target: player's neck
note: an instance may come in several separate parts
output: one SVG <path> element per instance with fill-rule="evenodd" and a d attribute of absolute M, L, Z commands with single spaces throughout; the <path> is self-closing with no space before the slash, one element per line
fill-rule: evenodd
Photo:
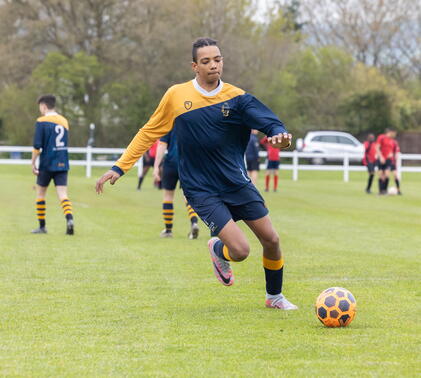
<path fill-rule="evenodd" d="M 203 88 L 200 84 L 197 77 L 192 81 L 193 85 L 198 92 L 204 96 L 209 97 L 216 96 L 221 91 L 223 86 L 223 83 L 220 79 L 216 87 L 212 86 L 213 89 L 210 89 L 211 87 L 210 85 L 208 90 L 207 88 Z"/>
<path fill-rule="evenodd" d="M 216 89 L 219 85 L 220 84 L 220 80 L 210 83 L 208 83 L 202 80 L 200 77 L 196 76 L 196 80 L 199 86 L 203 89 L 208 92 L 211 92 Z"/>

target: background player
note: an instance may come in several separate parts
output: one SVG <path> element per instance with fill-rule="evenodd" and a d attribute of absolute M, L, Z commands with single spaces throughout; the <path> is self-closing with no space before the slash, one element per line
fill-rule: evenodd
<path fill-rule="evenodd" d="M 388 183 L 389 181 L 389 177 L 392 166 L 393 149 L 394 145 L 394 139 L 396 135 L 395 131 L 391 129 L 386 129 L 384 134 L 381 134 L 377 137 L 376 146 L 377 155 L 379 160 L 379 195 L 387 194 Z"/>
<path fill-rule="evenodd" d="M 139 131 L 115 165 L 98 180 L 96 186 L 97 193 L 102 193 L 104 184 L 109 180 L 112 185 L 126 172 L 130 169 L 151 144 L 174 128 L 177 140 L 179 157 L 179 170 L 181 186 L 188 201 L 216 237 L 210 239 L 208 245 L 215 275 L 220 282 L 226 286 L 231 286 L 234 282 L 230 261 L 242 261 L 249 256 L 250 247 L 245 234 L 235 222 L 242 219 L 256 236 L 263 247 L 263 264 L 266 281 L 266 298 L 265 305 L 270 308 L 285 310 L 293 310 L 298 308 L 282 295 L 284 261 L 281 254 L 279 237 L 272 224 L 262 197 L 246 175 L 244 155 L 252 127 L 268 135 L 268 142 L 276 148 L 285 148 L 290 146 L 292 137 L 287 132 L 281 121 L 264 105 L 251 95 L 236 87 L 220 80 L 223 67 L 223 59 L 215 40 L 208 38 L 200 38 L 194 42 L 192 52 L 193 59 L 192 68 L 196 76 L 194 80 L 173 86 L 166 92 L 151 118 Z"/>
<path fill-rule="evenodd" d="M 368 180 L 365 192 L 369 194 L 371 193 L 371 188 L 375 172 L 377 157 L 375 138 L 374 134 L 369 134 L 366 141 L 364 142 L 364 146 L 365 150 L 363 159 L 362 163 L 367 167 L 368 173 Z"/>
<path fill-rule="evenodd" d="M 257 183 L 259 168 L 259 147 L 258 130 L 253 129 L 251 132 L 250 139 L 247 146 L 245 154 L 246 160 L 247 172 L 252 181 L 255 186 Z"/>
<path fill-rule="evenodd" d="M 393 139 L 394 144 L 393 145 L 391 167 L 391 171 L 394 177 L 398 195 L 402 195 L 402 193 L 400 189 L 400 174 L 397 169 L 397 163 L 400 153 L 400 147 L 398 142 L 396 139 L 396 133 Z"/>
<path fill-rule="evenodd" d="M 148 172 L 150 168 L 154 166 L 155 158 L 158 145 L 159 141 L 156 141 L 152 146 L 143 156 L 143 166 L 142 175 L 138 177 L 138 181 L 137 190 L 141 190 L 141 186 L 145 177 Z"/>
<path fill-rule="evenodd" d="M 280 150 L 272 145 L 272 144 L 268 142 L 268 138 L 264 137 L 260 142 L 263 146 L 264 145 L 267 151 L 267 171 L 265 179 L 265 191 L 268 192 L 270 187 L 270 177 L 273 176 L 274 180 L 273 190 L 276 192 L 278 187 L 278 177 L 279 163 L 280 165 L 279 158 Z"/>
<path fill-rule="evenodd" d="M 67 188 L 67 180 L 69 167 L 68 152 L 68 132 L 69 128 L 68 121 L 62 116 L 55 111 L 56 98 L 52 95 L 43 95 L 38 100 L 39 110 L 42 116 L 36 121 L 32 157 L 32 171 L 37 177 L 36 191 L 37 195 L 36 205 L 39 228 L 33 230 L 32 233 L 39 234 L 47 233 L 46 224 L 46 204 L 45 200 L 46 194 L 50 181 L 53 180 L 56 187 L 56 191 L 66 218 L 66 234 L 70 235 L 74 235 L 74 224 L 72 212 L 72 205 L 68 197 Z M 39 167 L 36 166 L 36 160 L 39 155 Z"/>
<path fill-rule="evenodd" d="M 172 131 L 161 138 L 159 142 L 155 159 L 153 174 L 156 181 L 162 183 L 163 195 L 163 205 L 162 205 L 165 228 L 160 235 L 162 237 L 173 237 L 172 233 L 174 212 L 174 206 L 173 206 L 175 191 L 179 179 L 178 168 L 178 160 L 177 145 L 175 139 L 174 131 Z M 191 229 L 188 235 L 188 239 L 197 239 L 199 233 L 198 218 L 196 213 L 186 200 L 186 205 L 191 224 Z M 165 157 L 162 169 L 162 179 L 161 181 L 160 165 L 167 149 L 169 151 Z"/>

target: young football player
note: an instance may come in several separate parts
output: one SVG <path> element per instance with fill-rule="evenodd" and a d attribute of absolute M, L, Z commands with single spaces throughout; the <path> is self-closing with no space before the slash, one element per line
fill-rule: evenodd
<path fill-rule="evenodd" d="M 50 181 L 53 180 L 55 185 L 57 194 L 66 219 L 66 234 L 70 235 L 74 235 L 74 223 L 72 211 L 72 205 L 68 197 L 67 188 L 67 182 L 69 166 L 68 151 L 68 139 L 69 125 L 67 120 L 55 110 L 56 99 L 54 95 L 43 95 L 38 100 L 39 110 L 42 116 L 36 120 L 32 157 L 32 173 L 37 176 L 36 187 L 36 193 L 37 197 L 36 204 L 37 216 L 40 226 L 31 232 L 37 234 L 43 234 L 47 233 L 46 222 L 46 203 L 45 198 Z M 39 155 L 39 167 L 36 163 Z"/>
<path fill-rule="evenodd" d="M 284 310 L 294 310 L 298 307 L 288 301 L 282 293 L 284 262 L 281 252 L 279 237 L 273 226 L 263 199 L 247 175 L 244 159 L 245 150 L 250 137 L 250 129 L 257 129 L 268 136 L 268 141 L 274 148 L 285 148 L 291 145 L 291 136 L 273 112 L 253 96 L 239 88 L 222 81 L 223 58 L 215 40 L 208 38 L 199 38 L 193 43 L 192 54 L 192 66 L 195 76 L 193 80 L 173 86 L 168 89 L 150 120 L 141 128 L 115 165 L 98 180 L 96 186 L 97 193 L 102 193 L 105 182 L 109 181 L 112 185 L 129 169 L 154 141 L 166 134 L 174 128 L 177 140 L 180 181 L 186 199 L 215 236 L 209 240 L 208 245 L 215 276 L 224 286 L 230 286 L 235 282 L 230 262 L 244 260 L 249 256 L 250 246 L 245 234 L 235 222 L 242 219 L 256 236 L 263 247 L 263 265 L 266 281 L 266 307 Z"/>
<path fill-rule="evenodd" d="M 174 213 L 174 205 L 173 205 L 176 186 L 179 180 L 178 165 L 178 157 L 177 146 L 175 138 L 174 130 L 171 131 L 160 139 L 156 154 L 153 173 L 155 181 L 162 183 L 163 195 L 163 204 L 162 206 L 164 223 L 165 227 L 160 236 L 164 238 L 169 238 L 173 236 L 172 232 Z M 186 201 L 187 212 L 191 223 L 191 228 L 188 234 L 188 239 L 197 239 L 199 233 L 198 218 L 196 213 Z M 164 161 L 161 175 L 160 168 L 161 163 L 166 151 L 168 151 Z"/>

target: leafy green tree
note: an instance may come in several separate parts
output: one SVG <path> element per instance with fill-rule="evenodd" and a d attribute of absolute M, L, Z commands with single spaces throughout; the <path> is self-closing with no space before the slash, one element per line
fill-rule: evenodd
<path fill-rule="evenodd" d="M 359 136 L 369 133 L 380 134 L 387 128 L 391 128 L 395 126 L 392 115 L 392 104 L 387 94 L 382 91 L 368 91 L 368 92 L 351 96 L 340 108 L 343 117 L 348 130 L 352 133 Z"/>

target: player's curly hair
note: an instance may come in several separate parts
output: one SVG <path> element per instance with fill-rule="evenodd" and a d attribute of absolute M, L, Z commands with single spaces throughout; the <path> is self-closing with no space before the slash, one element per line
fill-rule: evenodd
<path fill-rule="evenodd" d="M 55 107 L 56 102 L 56 98 L 54 95 L 50 94 L 45 94 L 47 95 L 42 95 L 38 98 L 37 103 L 37 104 L 41 104 L 42 103 L 46 105 L 48 109 L 54 109 Z"/>
<path fill-rule="evenodd" d="M 199 37 L 201 38 L 197 38 L 193 43 L 192 50 L 192 56 L 193 62 L 197 63 L 197 50 L 200 48 L 207 46 L 217 46 L 217 40 L 212 39 L 208 37 Z"/>

